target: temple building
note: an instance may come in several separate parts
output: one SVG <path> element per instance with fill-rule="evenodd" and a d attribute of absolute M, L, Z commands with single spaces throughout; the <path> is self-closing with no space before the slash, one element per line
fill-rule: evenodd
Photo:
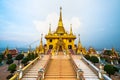
<path fill-rule="evenodd" d="M 74 44 L 76 37 L 73 33 L 72 30 L 72 24 L 70 25 L 70 29 L 69 33 L 65 30 L 62 19 L 62 9 L 60 6 L 60 16 L 59 17 L 58 26 L 55 32 L 52 32 L 51 29 L 51 25 L 50 25 L 48 34 L 45 36 L 47 49 L 50 49 L 58 51 L 62 51 L 70 49 L 74 49 Z"/>
<path fill-rule="evenodd" d="M 7 57 L 7 54 L 11 54 L 13 56 L 11 57 L 15 57 L 18 53 L 18 50 L 16 49 L 10 49 L 7 47 L 3 53 L 4 56 Z"/>

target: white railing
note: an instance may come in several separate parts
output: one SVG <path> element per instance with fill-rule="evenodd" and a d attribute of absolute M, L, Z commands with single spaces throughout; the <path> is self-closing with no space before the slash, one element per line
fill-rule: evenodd
<path fill-rule="evenodd" d="M 89 61 L 84 57 L 82 55 L 82 59 L 88 64 L 90 64 L 88 65 L 96 71 L 97 74 L 98 72 L 97 76 L 98 75 L 100 74 L 98 73 L 102 74 L 102 78 L 105 80 L 112 80 L 110 77 L 105 74 L 100 73 L 100 70 Z"/>

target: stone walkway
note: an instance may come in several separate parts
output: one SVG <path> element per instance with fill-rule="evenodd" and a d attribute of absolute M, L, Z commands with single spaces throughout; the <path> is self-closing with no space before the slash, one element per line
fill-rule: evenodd
<path fill-rule="evenodd" d="M 52 56 L 50 63 L 48 67 L 48 69 L 45 76 L 45 80 L 78 80 L 76 78 L 76 74 L 74 70 L 73 69 L 72 65 L 70 61 L 70 57 L 66 55 L 61 55 L 61 53 L 58 53 L 60 54 L 56 56 Z"/>

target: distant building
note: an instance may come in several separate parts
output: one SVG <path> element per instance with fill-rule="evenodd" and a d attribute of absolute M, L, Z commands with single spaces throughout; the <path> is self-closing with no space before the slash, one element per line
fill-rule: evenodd
<path fill-rule="evenodd" d="M 3 54 L 4 54 L 5 58 L 7 55 L 7 54 L 11 54 L 14 58 L 18 53 L 18 50 L 16 49 L 10 49 L 6 48 L 6 49 Z"/>

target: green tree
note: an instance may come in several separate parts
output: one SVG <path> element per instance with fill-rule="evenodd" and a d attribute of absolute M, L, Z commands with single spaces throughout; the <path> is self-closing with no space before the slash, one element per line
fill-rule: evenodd
<path fill-rule="evenodd" d="M 119 69 L 117 67 L 113 66 L 113 67 L 115 71 L 115 72 L 119 72 Z"/>
<path fill-rule="evenodd" d="M 20 59 L 21 61 L 24 57 L 24 54 L 18 54 L 15 59 L 16 60 L 18 60 L 18 66 L 20 63 Z"/>
<path fill-rule="evenodd" d="M 35 57 L 34 53 L 31 53 L 32 60 L 36 58 Z"/>
<path fill-rule="evenodd" d="M 89 55 L 85 55 L 85 58 L 88 60 L 90 60 L 90 56 Z"/>
<path fill-rule="evenodd" d="M 13 75 L 12 76 L 11 74 L 7 76 L 6 79 L 9 80 Z"/>
<path fill-rule="evenodd" d="M 99 59 L 95 56 L 91 56 L 90 59 L 90 61 L 94 63 L 95 65 L 95 63 L 99 63 Z"/>
<path fill-rule="evenodd" d="M 27 56 L 28 60 L 32 60 L 32 56 L 30 52 Z"/>
<path fill-rule="evenodd" d="M 2 54 L 0 54 L 0 57 L 3 61 L 4 59 L 4 55 Z"/>
<path fill-rule="evenodd" d="M 16 64 L 11 64 L 8 68 L 8 72 L 9 70 L 12 75 L 16 70 L 16 66 L 17 68 Z"/>
<path fill-rule="evenodd" d="M 11 63 L 12 65 L 13 61 L 12 59 L 8 59 L 6 62 L 6 64 L 10 65 Z"/>
<path fill-rule="evenodd" d="M 0 65 L 2 63 L 2 59 L 0 57 Z"/>
<path fill-rule="evenodd" d="M 31 60 L 35 59 L 35 57 L 34 53 L 29 53 L 27 56 L 29 60 Z"/>
<path fill-rule="evenodd" d="M 25 58 L 22 59 L 21 63 L 25 65 L 23 66 L 26 66 L 29 60 L 26 56 Z"/>
<path fill-rule="evenodd" d="M 8 72 L 9 70 L 11 74 L 7 76 L 7 79 L 10 79 L 13 75 L 13 74 L 16 70 L 16 66 L 17 68 L 16 64 L 11 64 L 8 68 Z"/>
<path fill-rule="evenodd" d="M 120 57 L 118 60 L 118 61 L 120 65 Z"/>
<path fill-rule="evenodd" d="M 114 66 L 109 64 L 106 64 L 104 67 L 104 71 L 105 71 L 110 75 L 108 76 L 113 75 L 114 75 L 115 71 Z"/>
<path fill-rule="evenodd" d="M 35 53 L 35 58 L 39 56 L 37 55 L 39 54 Z"/>
<path fill-rule="evenodd" d="M 12 59 L 12 54 L 7 54 L 7 59 Z"/>

